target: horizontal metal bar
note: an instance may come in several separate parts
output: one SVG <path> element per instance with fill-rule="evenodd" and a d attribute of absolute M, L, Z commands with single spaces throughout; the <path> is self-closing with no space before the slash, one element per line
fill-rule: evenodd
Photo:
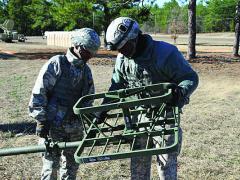
<path fill-rule="evenodd" d="M 0 156 L 8 156 L 22 154 L 34 153 L 45 152 L 47 151 L 46 147 L 43 143 L 43 145 L 38 145 L 22 147 L 5 148 L 1 148 L 0 151 Z M 80 145 L 81 141 L 78 141 L 74 142 L 64 142 L 56 143 L 59 149 L 73 148 L 77 148 Z"/>
<path fill-rule="evenodd" d="M 174 124 L 176 123 L 174 119 L 163 119 L 165 120 L 150 121 L 135 123 L 133 125 L 133 130 L 134 130 L 144 127 L 149 127 L 153 122 L 155 126 L 157 126 L 165 124 Z M 112 126 L 111 129 L 111 131 L 118 131 L 123 130 L 125 129 L 125 125 L 124 124 L 120 124 L 118 125 Z M 109 128 L 111 127 L 100 127 L 98 128 L 91 128 L 91 131 L 88 132 L 96 132 L 100 130 L 102 132 L 109 132 Z"/>
<path fill-rule="evenodd" d="M 169 93 L 167 95 L 163 96 L 152 97 L 150 98 L 138 99 L 130 101 L 121 102 L 109 104 L 103 104 L 98 106 L 94 106 L 81 108 L 74 108 L 74 113 L 76 114 L 91 113 L 101 111 L 107 111 L 120 108 L 130 108 L 143 105 L 157 105 L 160 103 L 168 102 L 172 97 L 171 96 L 171 91 L 169 91 Z"/>
<path fill-rule="evenodd" d="M 138 99 L 130 101 L 124 102 L 120 102 L 108 104 L 104 104 L 97 106 L 86 107 L 82 107 L 83 102 L 85 102 L 89 100 L 92 100 L 107 97 L 106 94 L 108 93 L 103 93 L 85 96 L 79 99 L 77 103 L 74 105 L 73 109 L 75 114 L 86 113 L 94 112 L 99 111 L 108 111 L 112 109 L 121 108 L 125 108 L 142 105 L 145 104 L 147 105 L 152 104 L 158 104 L 162 102 L 167 102 L 171 99 L 172 93 L 170 88 L 169 88 L 171 84 L 169 83 L 159 83 L 161 84 L 156 84 L 149 86 L 142 87 L 129 89 L 120 89 L 122 90 L 108 92 L 109 94 L 112 93 L 120 94 L 121 93 L 125 93 L 126 97 L 128 95 L 130 96 L 132 91 L 133 92 L 139 90 L 143 90 L 147 92 L 150 91 L 154 93 L 153 91 L 158 91 L 159 93 L 161 89 L 162 91 L 160 92 L 165 92 L 165 93 L 159 96 L 155 96 L 148 98 Z"/>
<path fill-rule="evenodd" d="M 150 134 L 152 136 L 161 136 L 162 134 L 166 135 L 170 135 L 175 133 L 175 131 L 179 128 L 173 127 L 175 128 L 170 128 L 166 130 L 167 129 L 152 131 L 145 132 L 147 131 L 137 132 L 135 132 L 127 134 L 104 137 L 100 137 L 88 139 L 84 138 L 82 142 L 82 145 L 85 147 L 89 147 L 91 146 L 93 141 L 97 141 L 95 142 L 95 146 L 102 146 L 107 142 L 105 141 L 109 141 L 109 144 L 114 144 L 114 145 L 118 144 L 120 140 L 121 140 L 123 144 L 130 143 L 134 138 L 134 136 L 138 137 L 147 136 Z"/>
<path fill-rule="evenodd" d="M 81 164 L 82 163 L 86 163 L 102 161 L 113 160 L 127 158 L 135 157 L 140 156 L 150 156 L 154 155 L 163 154 L 169 153 L 177 151 L 178 147 L 178 134 L 177 136 L 178 131 L 175 131 L 175 134 L 174 143 L 171 145 L 163 147 L 155 147 L 147 149 L 135 150 L 130 151 L 126 152 L 127 151 L 114 153 L 108 154 L 99 155 L 89 156 L 80 156 L 81 152 L 77 151 L 76 152 L 74 156 L 75 157 L 75 161 Z"/>

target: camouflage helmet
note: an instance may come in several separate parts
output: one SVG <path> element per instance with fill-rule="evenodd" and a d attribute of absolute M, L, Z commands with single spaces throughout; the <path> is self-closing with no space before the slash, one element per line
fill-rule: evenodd
<path fill-rule="evenodd" d="M 100 46 L 100 39 L 97 33 L 93 29 L 89 28 L 82 28 L 78 30 L 72 32 L 71 38 L 71 42 L 73 46 L 82 46 L 87 50 L 93 55 L 95 55 Z"/>
<path fill-rule="evenodd" d="M 140 31 L 138 23 L 134 20 L 128 17 L 119 17 L 112 21 L 108 27 L 106 34 L 107 48 L 109 50 L 117 50 L 124 46 L 127 41 L 133 39 L 135 39 L 138 35 Z"/>

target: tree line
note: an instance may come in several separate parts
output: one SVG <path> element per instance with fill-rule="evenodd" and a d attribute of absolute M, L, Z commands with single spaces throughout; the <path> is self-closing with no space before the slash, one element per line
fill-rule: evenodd
<path fill-rule="evenodd" d="M 165 3 L 161 8 L 156 4 L 156 0 L 130 0 L 126 1 L 120 0 L 113 0 L 109 1 L 101 0 L 0 0 L 0 23 L 3 23 L 7 19 L 13 19 L 15 23 L 15 29 L 21 33 L 28 35 L 39 35 L 45 31 L 53 31 L 78 29 L 84 27 L 91 27 L 97 30 L 98 32 L 105 31 L 112 19 L 119 16 L 126 16 L 131 17 L 137 20 L 144 31 L 168 33 L 184 33 L 188 32 L 188 3 L 182 4 L 180 0 L 172 0 Z M 197 2 L 196 11 L 196 32 L 215 32 L 234 31 L 235 23 L 235 13 L 238 0 L 201 0 Z"/>

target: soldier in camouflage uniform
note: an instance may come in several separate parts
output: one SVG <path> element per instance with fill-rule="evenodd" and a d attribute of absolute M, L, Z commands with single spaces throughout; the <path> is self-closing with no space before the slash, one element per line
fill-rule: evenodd
<path fill-rule="evenodd" d="M 82 124 L 74 114 L 73 111 L 73 106 L 79 98 L 85 95 L 95 93 L 94 85 L 91 71 L 86 62 L 95 55 L 100 46 L 100 40 L 98 35 L 93 29 L 87 28 L 82 28 L 81 30 L 75 31 L 71 38 L 72 46 L 67 51 L 66 55 L 57 55 L 53 57 L 47 62 L 44 65 L 41 69 L 32 92 L 32 94 L 29 105 L 30 116 L 37 120 L 36 134 L 40 137 L 39 144 L 44 143 L 46 138 L 50 138 L 55 142 L 62 142 L 77 141 L 81 140 L 83 134 Z M 76 175 L 78 167 L 74 159 L 74 149 L 67 149 L 60 152 L 44 153 L 42 155 L 43 166 L 41 175 L 41 179 L 48 180 L 53 179 L 57 179 L 57 171 L 59 170 L 60 179 L 76 179 Z M 87 102 L 84 106 L 91 106 L 91 102 Z"/>
<path fill-rule="evenodd" d="M 117 57 L 115 66 L 112 77 L 112 83 L 109 90 L 115 90 L 123 88 L 130 88 L 165 82 L 175 83 L 177 85 L 173 90 L 173 97 L 171 105 L 182 108 L 184 105 L 189 103 L 189 97 L 197 87 L 198 83 L 198 76 L 175 46 L 172 45 L 165 42 L 153 40 L 150 35 L 144 34 L 140 31 L 138 23 L 132 19 L 127 17 L 120 17 L 112 21 L 107 30 L 106 34 L 107 48 L 110 50 L 117 50 L 119 53 Z M 166 179 L 171 180 L 177 179 L 177 158 L 178 152 L 176 152 L 157 156 L 157 167 L 160 179 L 162 180 Z M 136 157 L 131 159 L 131 178 L 135 180 L 146 180 L 150 179 L 151 165 L 151 157 Z M 145 146 L 146 139 L 139 139 L 135 149 L 144 148 Z M 98 124 L 99 122 L 100 124 L 106 115 L 106 112 L 101 112 L 97 117 Z M 167 142 L 171 144 L 172 137 L 169 137 Z M 180 129 L 179 135 L 181 143 L 182 134 Z M 107 102 L 106 98 L 103 103 Z"/>

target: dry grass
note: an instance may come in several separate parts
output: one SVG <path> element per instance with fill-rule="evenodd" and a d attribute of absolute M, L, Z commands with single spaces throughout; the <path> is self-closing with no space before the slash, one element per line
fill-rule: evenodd
<path fill-rule="evenodd" d="M 218 180 L 235 180 L 240 179 L 240 133 L 239 129 L 240 125 L 240 88 L 239 84 L 240 80 L 240 63 L 214 63 L 194 63 L 192 64 L 199 74 L 200 78 L 200 82 L 199 87 L 192 97 L 190 105 L 185 107 L 181 120 L 181 124 L 184 131 L 184 139 L 181 154 L 179 157 L 179 179 L 193 180 L 197 179 Z M 9 59 L 0 60 L 0 147 L 8 147 L 23 146 L 37 143 L 37 137 L 33 134 L 34 127 L 33 120 L 28 117 L 27 107 L 32 87 L 40 68 L 46 60 L 39 60 L 31 61 L 27 58 L 33 60 L 35 56 L 26 56 L 26 60 Z M 7 157 L 0 157 L 0 179 L 39 179 L 41 166 L 40 154 L 30 154 Z M 80 165 L 78 175 L 79 179 L 130 179 L 130 167 L 128 158 L 123 160 L 86 164 Z M 90 65 L 94 75 L 97 92 L 101 92 L 106 91 L 109 85 L 112 71 L 112 63 L 108 63 L 110 56 L 105 58 L 103 55 L 92 60 Z M 154 167 L 155 158 L 153 158 L 152 175 L 153 179 L 157 179 L 157 173 L 155 165 Z M 25 124 L 22 126 L 13 126 L 17 123 Z M 50 53 L 55 53 L 52 49 Z M 25 55 L 21 54 L 21 59 Z M 37 56 L 37 59 L 42 59 Z"/>
<path fill-rule="evenodd" d="M 239 102 L 240 104 L 240 86 L 236 83 L 240 81 L 238 67 L 239 69 L 239 64 L 224 64 L 220 66 L 216 65 L 208 65 L 196 67 L 200 72 L 200 84 L 198 89 L 192 98 L 191 105 L 187 106 L 182 117 L 182 126 L 185 133 L 184 134 L 183 149 L 180 158 L 180 176 L 184 179 L 239 179 L 240 163 L 239 137 L 240 137 L 239 127 L 240 123 L 239 121 L 240 113 Z M 209 67 L 206 72 L 205 67 Z"/>

